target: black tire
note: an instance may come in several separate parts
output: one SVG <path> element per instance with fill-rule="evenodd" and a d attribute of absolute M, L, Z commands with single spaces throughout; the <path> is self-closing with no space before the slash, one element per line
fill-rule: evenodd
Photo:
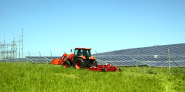
<path fill-rule="evenodd" d="M 63 62 L 63 67 L 66 68 L 70 67 L 71 65 L 69 61 L 68 60 Z"/>
<path fill-rule="evenodd" d="M 97 66 L 97 62 L 98 61 L 94 60 L 92 62 L 92 66 L 93 64 L 96 68 Z"/>
<path fill-rule="evenodd" d="M 85 67 L 85 63 L 83 59 L 82 58 L 78 58 L 73 62 L 73 66 L 77 69 L 80 69 Z"/>

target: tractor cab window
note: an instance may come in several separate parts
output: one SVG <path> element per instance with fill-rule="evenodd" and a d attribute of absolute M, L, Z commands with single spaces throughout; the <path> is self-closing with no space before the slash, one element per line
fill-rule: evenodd
<path fill-rule="evenodd" d="M 80 52 L 80 56 L 83 56 L 83 49 L 81 49 Z"/>
<path fill-rule="evenodd" d="M 83 54 L 83 50 L 81 49 L 75 49 L 75 50 L 74 54 L 78 56 L 82 56 Z"/>
<path fill-rule="evenodd" d="M 88 49 L 75 49 L 74 54 L 78 56 L 87 56 L 87 57 L 91 56 L 90 50 Z"/>
<path fill-rule="evenodd" d="M 88 57 L 91 56 L 90 50 L 88 49 L 84 49 L 83 55 Z"/>
<path fill-rule="evenodd" d="M 74 54 L 77 55 L 78 55 L 78 49 L 75 49 Z"/>

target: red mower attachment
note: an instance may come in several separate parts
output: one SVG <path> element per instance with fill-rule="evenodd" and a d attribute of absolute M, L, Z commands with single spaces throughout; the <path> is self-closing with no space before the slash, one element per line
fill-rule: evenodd
<path fill-rule="evenodd" d="M 110 64 L 106 65 L 97 65 L 97 67 L 93 66 L 92 66 L 88 68 L 85 68 L 90 70 L 93 71 L 104 71 L 102 72 L 109 71 L 121 71 L 121 69 L 119 69 L 115 66 L 110 66 Z"/>

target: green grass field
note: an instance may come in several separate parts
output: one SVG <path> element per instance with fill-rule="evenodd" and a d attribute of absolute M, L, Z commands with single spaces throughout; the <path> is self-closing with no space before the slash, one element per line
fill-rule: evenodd
<path fill-rule="evenodd" d="M 37 91 L 38 92 L 184 92 L 185 90 L 185 74 L 181 73 L 175 74 L 177 73 L 173 73 L 173 72 L 177 71 L 172 69 L 172 74 L 168 76 L 168 69 L 163 68 L 155 68 L 152 73 L 143 73 L 142 71 L 142 67 L 136 68 L 138 67 L 122 67 L 120 68 L 124 71 L 120 72 L 96 72 L 85 70 L 77 70 L 73 68 L 69 68 L 65 69 L 61 66 L 60 65 L 44 64 L 35 64 L 23 62 L 0 62 L 0 92 L 33 92 Z M 145 70 L 149 70 L 151 68 L 145 68 Z"/>

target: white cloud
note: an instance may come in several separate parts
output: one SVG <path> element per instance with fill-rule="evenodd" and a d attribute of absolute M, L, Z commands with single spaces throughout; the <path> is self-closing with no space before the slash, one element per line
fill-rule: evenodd
<path fill-rule="evenodd" d="M 60 51 L 60 49 L 55 50 L 58 51 Z"/>

